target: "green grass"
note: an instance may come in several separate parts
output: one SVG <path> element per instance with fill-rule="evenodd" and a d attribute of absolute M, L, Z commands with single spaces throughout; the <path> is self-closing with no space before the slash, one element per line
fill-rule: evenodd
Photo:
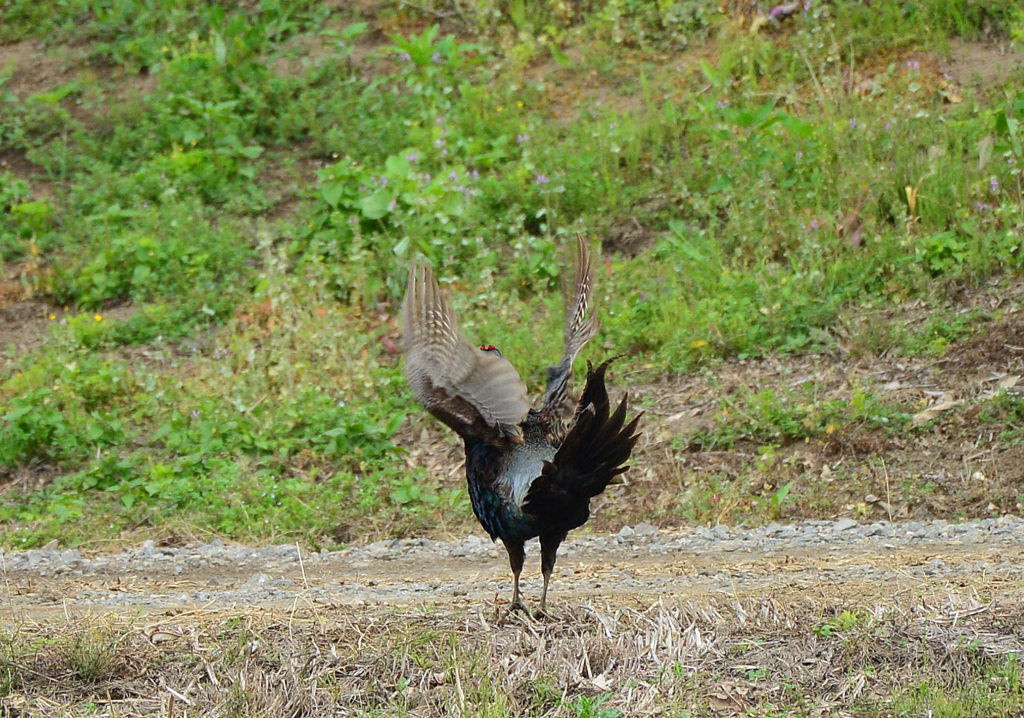
<path fill-rule="evenodd" d="M 423 253 L 433 262 L 472 340 L 500 343 L 533 388 L 541 385 L 543 366 L 559 354 L 559 250 L 575 232 L 610 239 L 640 224 L 653 245 L 631 260 L 607 250 L 597 289 L 603 332 L 589 358 L 629 351 L 625 366 L 655 373 L 689 371 L 725 360 L 834 349 L 836 322 L 918 300 L 940 307 L 947 288 L 997 280 L 1024 267 L 1024 204 L 1019 183 L 1024 96 L 1019 69 L 999 88 L 949 87 L 934 59 L 959 38 L 1022 36 L 1024 17 L 1015 2 L 977 3 L 823 3 L 753 33 L 713 2 L 620 2 L 577 16 L 558 3 L 472 4 L 452 27 L 432 27 L 433 12 L 382 2 L 359 13 L 269 0 L 239 9 L 184 2 L 66 0 L 52 7 L 16 0 L 6 6 L 3 41 L 41 40 L 57 81 L 29 86 L 17 67 L 0 68 L 0 142 L 32 170 L 0 173 L 0 258 L 55 308 L 49 341 L 0 365 L 0 477 L 41 468 L 51 481 L 2 495 L 0 545 L 102 540 L 153 527 L 267 540 L 299 536 L 318 543 L 374 531 L 411 532 L 431 525 L 444 507 L 465 505 L 465 493 L 420 469 L 409 471 L 392 434 L 416 408 L 403 386 L 395 354 L 395 317 L 410 257 Z M 855 426 L 906 434 L 908 407 L 886 406 L 866 388 L 851 405 L 818 401 L 811 393 L 768 391 L 722 406 L 714 429 L 683 438 L 693 446 L 783 445 Z M 922 328 L 873 327 L 864 348 L 940 356 L 987 315 L 937 316 Z"/>
<path fill-rule="evenodd" d="M 969 716 L 1001 716 L 1020 715 L 1024 710 L 1024 689 L 1019 661 L 1015 656 L 1010 656 L 1006 661 L 991 666 L 975 679 L 962 686 L 950 688 L 926 682 L 895 697 L 891 709 L 893 716 L 931 715 L 935 718 L 965 718 Z"/>

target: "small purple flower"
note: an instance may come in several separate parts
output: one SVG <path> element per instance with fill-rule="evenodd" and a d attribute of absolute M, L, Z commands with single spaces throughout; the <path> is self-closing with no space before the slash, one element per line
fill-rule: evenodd
<path fill-rule="evenodd" d="M 449 176 L 449 180 L 455 183 L 458 179 L 458 173 L 454 170 L 450 172 Z"/>
<path fill-rule="evenodd" d="M 192 418 L 196 419 L 200 417 L 200 412 L 199 410 L 195 410 L 191 412 L 191 414 Z"/>
<path fill-rule="evenodd" d="M 143 202 L 142 205 L 143 209 L 147 209 L 149 205 L 148 202 Z"/>
<path fill-rule="evenodd" d="M 719 99 L 716 104 L 716 106 L 720 109 L 725 109 L 727 105 L 726 104 L 723 100 Z"/>
<path fill-rule="evenodd" d="M 857 122 L 856 118 L 850 118 L 849 122 L 849 126 L 852 130 L 856 128 L 858 123 Z"/>
<path fill-rule="evenodd" d="M 920 70 L 920 65 L 919 60 L 915 59 L 913 60 L 908 60 L 906 64 L 908 68 L 915 70 Z"/>
<path fill-rule="evenodd" d="M 535 181 L 536 185 L 541 185 L 546 184 L 550 182 L 549 178 L 543 174 L 538 174 Z"/>
<path fill-rule="evenodd" d="M 990 191 L 993 193 L 997 193 L 999 190 L 999 183 L 996 177 L 992 177 L 989 184 Z"/>
<path fill-rule="evenodd" d="M 397 210 L 398 207 L 397 200 L 393 198 L 389 204 L 389 210 L 393 212 Z"/>
<path fill-rule="evenodd" d="M 411 61 L 411 57 L 409 53 L 405 52 L 398 55 L 398 61 L 405 63 Z"/>
<path fill-rule="evenodd" d="M 340 40 L 338 40 L 337 42 L 337 46 L 340 50 L 341 49 L 345 47 L 345 42 Z"/>
<path fill-rule="evenodd" d="M 979 212 L 984 213 L 988 211 L 992 208 L 989 204 L 978 201 L 976 203 L 976 207 Z"/>
<path fill-rule="evenodd" d="M 478 170 L 474 169 L 473 169 L 471 173 L 470 172 L 472 179 L 474 179 L 475 180 L 479 178 L 479 174 Z"/>
<path fill-rule="evenodd" d="M 530 135 L 528 134 L 522 133 L 517 135 L 517 144 L 521 145 L 526 142 L 530 141 Z"/>
<path fill-rule="evenodd" d="M 434 144 L 435 148 L 440 149 L 444 148 L 445 144 L 445 140 L 440 138 L 435 140 Z"/>
<path fill-rule="evenodd" d="M 419 160 L 419 154 L 416 152 L 411 152 L 404 157 L 408 162 L 413 163 Z"/>
<path fill-rule="evenodd" d="M 161 178 L 162 180 L 166 180 L 167 178 L 166 173 L 161 172 Z"/>
<path fill-rule="evenodd" d="M 885 131 L 890 131 L 891 127 L 891 121 L 887 121 L 885 125 Z"/>
<path fill-rule="evenodd" d="M 819 223 L 817 219 L 816 218 L 812 220 L 811 225 L 812 229 L 816 229 L 819 227 Z"/>
<path fill-rule="evenodd" d="M 435 121 L 438 126 L 442 126 L 444 123 L 444 119 L 442 116 L 438 116 Z"/>
<path fill-rule="evenodd" d="M 441 55 L 440 52 L 435 52 L 432 56 L 432 61 L 436 64 L 441 64 L 443 60 Z"/>

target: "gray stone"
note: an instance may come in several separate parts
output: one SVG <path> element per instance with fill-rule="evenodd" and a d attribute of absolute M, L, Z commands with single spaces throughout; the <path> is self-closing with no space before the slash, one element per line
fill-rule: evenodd
<path fill-rule="evenodd" d="M 254 591 L 263 590 L 270 586 L 272 580 L 271 577 L 263 573 L 254 573 L 242 586 L 238 587 L 240 591 Z"/>
<path fill-rule="evenodd" d="M 843 532 L 860 526 L 859 522 L 851 518 L 844 518 L 835 522 L 833 526 L 833 532 L 838 533 Z"/>

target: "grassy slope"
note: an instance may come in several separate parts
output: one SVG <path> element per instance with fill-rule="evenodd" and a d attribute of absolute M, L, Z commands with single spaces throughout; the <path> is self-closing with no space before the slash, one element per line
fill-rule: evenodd
<path fill-rule="evenodd" d="M 581 19 L 561 16 L 553 3 L 496 23 L 485 2 L 438 32 L 422 17 L 380 2 L 361 16 L 311 3 L 225 12 L 183 2 L 100 12 L 84 1 L 43 13 L 39 4 L 14 1 L 1 32 L 10 49 L 50 43 L 0 75 L 0 141 L 20 172 L 0 172 L 0 255 L 25 289 L 51 301 L 52 326 L 42 347 L 12 354 L 0 367 L 0 522 L 7 524 L 0 545 L 117 540 L 140 530 L 323 544 L 471 521 L 463 489 L 407 458 L 391 439 L 400 427 L 407 448 L 425 425 L 400 379 L 395 314 L 410 256 L 423 252 L 434 262 L 471 337 L 500 343 L 533 387 L 559 349 L 558 249 L 575 230 L 604 240 L 607 263 L 598 288 L 604 333 L 588 357 L 628 350 L 623 368 L 648 376 L 690 371 L 728 359 L 831 351 L 844 342 L 858 351 L 940 355 L 1002 309 L 960 317 L 945 309 L 951 291 L 1018 274 L 1024 260 L 1018 119 L 1024 112 L 1020 70 L 989 86 L 945 76 L 942 58 L 954 41 L 1020 36 L 1024 23 L 1014 2 L 975 5 L 934 1 L 915 4 L 812 3 L 809 10 L 753 31 L 750 18 L 714 2 L 677 3 L 663 12 L 637 1 Z M 913 407 L 890 403 L 867 388 L 847 407 L 780 389 L 727 404 L 713 426 L 678 437 L 680 445 L 711 449 L 743 442 L 771 448 L 865 424 L 911 438 Z M 915 300 L 936 312 L 919 330 L 870 320 Z M 1007 394 L 989 420 L 1019 443 L 1021 401 Z M 783 487 L 727 516 L 755 521 L 777 515 Z M 713 520 L 722 486 L 702 496 L 711 506 L 690 519 Z M 832 511 L 805 503 L 804 516 Z"/>

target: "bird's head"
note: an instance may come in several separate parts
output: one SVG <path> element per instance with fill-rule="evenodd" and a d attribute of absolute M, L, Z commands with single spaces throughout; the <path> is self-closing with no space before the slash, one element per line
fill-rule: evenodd
<path fill-rule="evenodd" d="M 480 345 L 480 350 L 485 352 L 494 353 L 501 357 L 503 356 L 501 352 L 493 345 Z"/>

